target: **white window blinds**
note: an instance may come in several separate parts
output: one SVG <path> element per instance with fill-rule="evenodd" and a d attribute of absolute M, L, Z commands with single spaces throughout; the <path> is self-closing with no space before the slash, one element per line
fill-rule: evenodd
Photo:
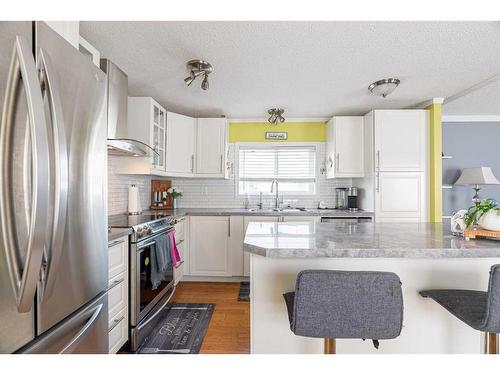
<path fill-rule="evenodd" d="M 293 194 L 315 194 L 316 172 L 316 150 L 314 146 L 272 146 L 268 147 L 239 147 L 239 190 L 240 194 L 259 194 L 261 191 L 266 194 L 270 193 L 270 183 L 276 179 L 280 184 L 280 191 L 284 193 Z"/>

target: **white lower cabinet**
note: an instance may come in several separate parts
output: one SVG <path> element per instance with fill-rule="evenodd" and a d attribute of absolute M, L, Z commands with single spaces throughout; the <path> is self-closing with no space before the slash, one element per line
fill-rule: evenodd
<path fill-rule="evenodd" d="M 249 223 L 253 221 L 260 222 L 276 222 L 280 221 L 280 217 L 278 216 L 245 216 L 244 221 L 244 233 L 245 233 Z M 243 276 L 250 276 L 250 255 L 248 252 L 244 252 L 243 267 Z"/>
<path fill-rule="evenodd" d="M 229 247 L 231 254 L 231 275 L 234 276 L 240 276 L 240 277 L 244 275 L 244 256 L 243 245 L 245 233 L 244 222 L 244 216 L 230 216 L 230 228 Z"/>
<path fill-rule="evenodd" d="M 191 216 L 189 222 L 189 235 L 186 235 L 186 241 L 189 237 L 189 246 L 184 247 L 189 250 L 185 258 L 189 265 L 188 276 L 212 276 L 233 277 L 249 276 L 250 272 L 250 254 L 244 251 L 244 239 L 248 223 L 253 221 L 260 222 L 297 221 L 316 222 L 320 221 L 320 216 Z"/>
<path fill-rule="evenodd" d="M 108 291 L 109 343 L 109 354 L 115 354 L 128 340 L 128 237 L 125 236 L 108 243 L 109 278 Z"/>
<path fill-rule="evenodd" d="M 427 206 L 426 181 L 424 172 L 380 172 L 377 178 L 375 192 L 375 200 L 376 222 L 400 221 L 413 222 L 423 222 L 427 221 Z"/>
<path fill-rule="evenodd" d="M 189 254 L 190 270 L 190 275 L 195 276 L 231 276 L 231 253 L 229 248 L 230 226 L 230 216 L 192 216 L 190 219 L 190 250 Z"/>
<path fill-rule="evenodd" d="M 175 224 L 176 240 L 176 244 L 179 254 L 181 258 L 181 262 L 174 269 L 174 280 L 175 286 L 181 280 L 185 273 L 186 261 L 186 234 L 185 236 L 186 231 L 185 227 L 187 222 L 186 219 L 182 219 Z"/>
<path fill-rule="evenodd" d="M 128 340 L 128 311 L 129 310 L 125 309 L 120 312 L 116 318 L 112 320 L 110 324 L 108 338 L 109 336 L 109 354 L 116 354 L 119 350 Z"/>

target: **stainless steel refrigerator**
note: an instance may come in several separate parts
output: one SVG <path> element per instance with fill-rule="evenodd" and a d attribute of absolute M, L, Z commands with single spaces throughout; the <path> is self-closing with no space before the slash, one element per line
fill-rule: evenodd
<path fill-rule="evenodd" d="M 0 22 L 0 107 L 2 116 L 0 124 L 0 353 L 108 353 L 107 273 L 107 227 L 106 76 L 101 70 L 43 22 Z"/>

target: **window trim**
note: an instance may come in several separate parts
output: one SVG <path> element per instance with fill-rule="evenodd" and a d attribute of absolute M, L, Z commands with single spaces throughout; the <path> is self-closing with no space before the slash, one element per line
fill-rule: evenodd
<path fill-rule="evenodd" d="M 275 142 L 236 142 L 234 149 L 234 164 L 235 197 L 239 198 L 247 196 L 255 197 L 259 194 L 254 194 L 240 193 L 239 186 L 239 162 L 240 148 L 258 148 L 264 149 L 278 147 L 313 147 L 316 155 L 315 162 L 314 178 L 315 188 L 315 194 L 291 194 L 285 193 L 285 198 L 290 197 L 296 197 L 299 199 L 304 197 L 313 198 L 318 198 L 320 195 L 319 167 L 320 169 L 319 150 L 320 142 L 283 142 L 277 141 Z M 263 194 L 270 197 L 273 194 Z"/>

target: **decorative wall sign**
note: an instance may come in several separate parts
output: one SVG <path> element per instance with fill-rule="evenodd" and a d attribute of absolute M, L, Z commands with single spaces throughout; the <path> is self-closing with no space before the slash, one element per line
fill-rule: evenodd
<path fill-rule="evenodd" d="M 265 138 L 269 140 L 287 140 L 288 136 L 288 133 L 286 132 L 266 132 L 265 134 Z"/>

